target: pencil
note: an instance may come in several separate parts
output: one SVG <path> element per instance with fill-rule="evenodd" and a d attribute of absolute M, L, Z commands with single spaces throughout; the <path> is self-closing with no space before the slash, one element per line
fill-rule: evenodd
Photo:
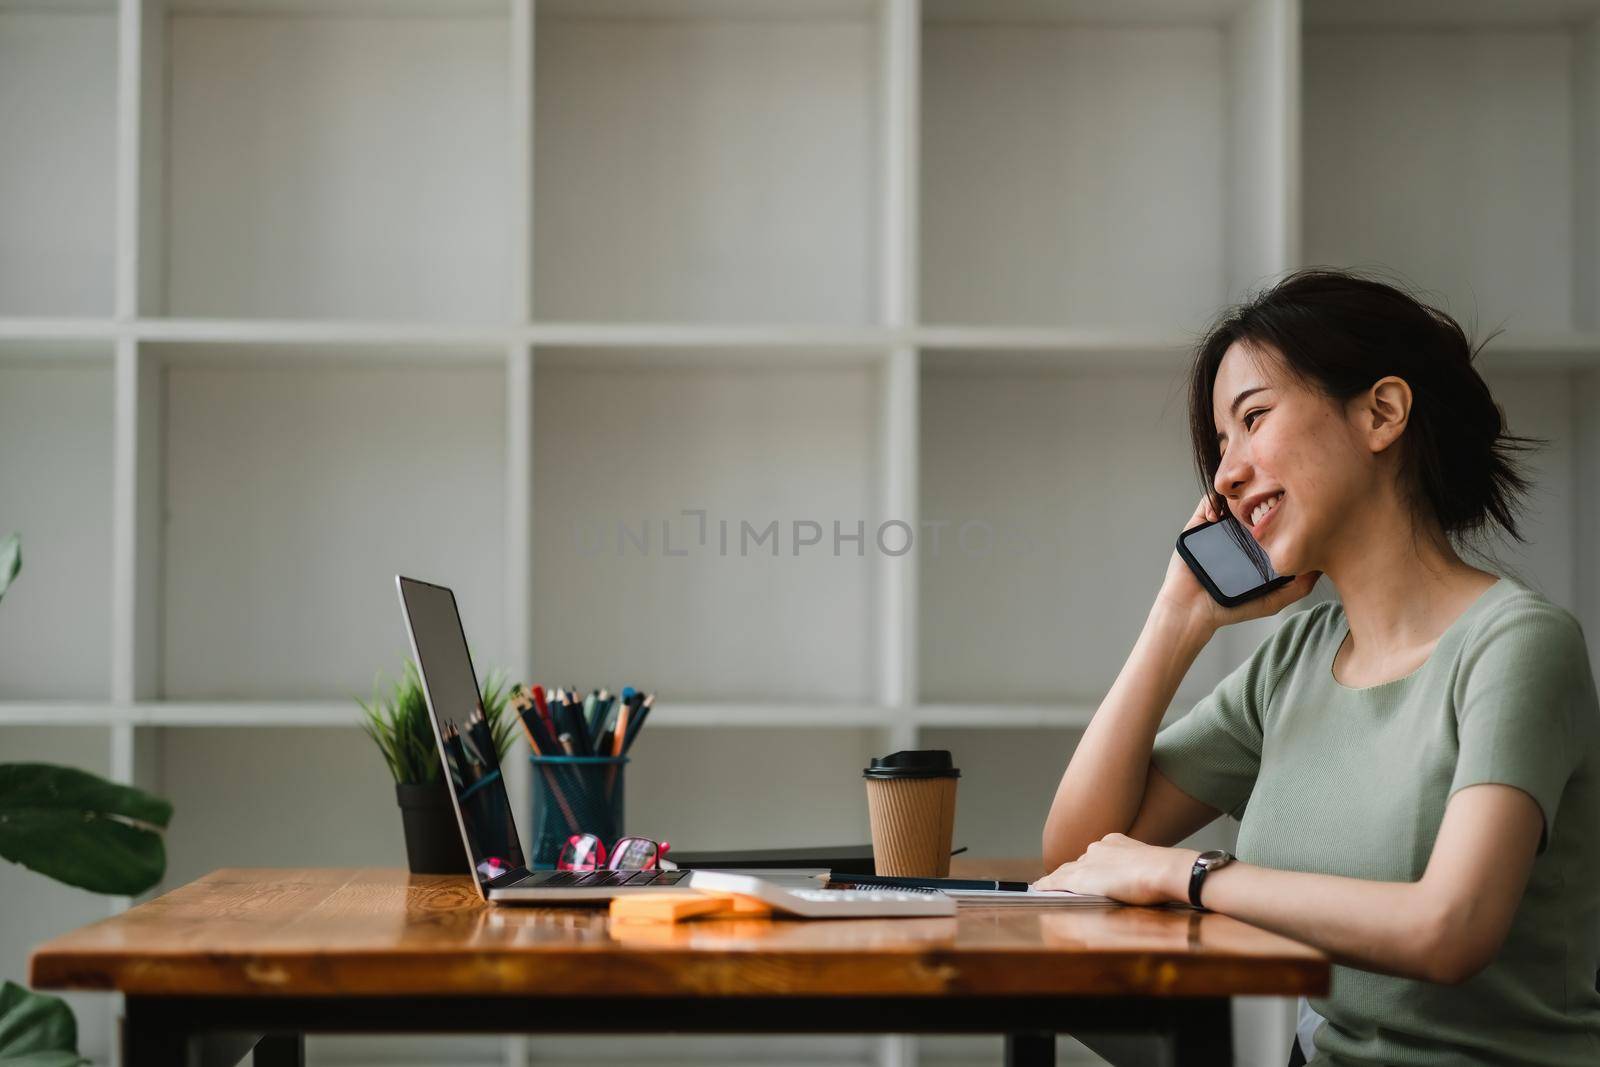
<path fill-rule="evenodd" d="M 535 755 L 543 758 L 547 752 L 553 754 L 556 747 L 548 738 L 542 745 L 538 736 L 543 730 L 536 709 L 543 698 L 542 688 L 535 685 L 533 693 L 519 689 L 514 692 L 512 703 L 518 714 L 517 718 Z M 537 769 L 546 777 L 547 790 L 572 832 L 578 832 L 577 822 L 560 781 L 559 768 L 549 764 L 536 764 Z"/>
<path fill-rule="evenodd" d="M 632 706 L 624 702 L 621 707 L 617 720 L 606 745 L 607 754 L 614 759 L 619 759 L 623 751 L 623 744 L 632 714 Z M 608 803 L 614 794 L 615 780 L 619 763 L 612 763 L 607 768 L 605 791 Z"/>
<path fill-rule="evenodd" d="M 624 753 L 629 749 L 634 741 L 653 707 L 654 695 L 653 693 L 646 696 L 640 704 L 637 713 L 632 720 L 628 734 L 624 739 Z"/>
<path fill-rule="evenodd" d="M 530 726 L 528 720 L 531 711 L 518 708 L 517 720 L 523 731 L 529 744 L 536 756 L 540 756 L 544 754 L 541 746 L 533 730 Z"/>
<path fill-rule="evenodd" d="M 538 763 L 537 767 L 546 777 L 547 789 L 572 833 L 582 832 L 574 813 L 559 783 L 558 766 L 546 763 Z"/>

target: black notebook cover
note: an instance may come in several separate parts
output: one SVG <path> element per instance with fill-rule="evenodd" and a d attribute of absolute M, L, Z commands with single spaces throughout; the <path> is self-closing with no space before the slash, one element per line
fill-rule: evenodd
<path fill-rule="evenodd" d="M 749 868 L 825 868 L 834 873 L 874 874 L 872 845 L 860 845 L 744 850 L 680 852 L 673 848 L 667 856 L 682 869 Z"/>

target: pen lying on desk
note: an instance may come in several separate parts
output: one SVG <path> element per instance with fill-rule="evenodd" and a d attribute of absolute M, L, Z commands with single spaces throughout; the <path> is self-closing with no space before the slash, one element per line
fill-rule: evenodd
<path fill-rule="evenodd" d="M 973 890 L 1026 892 L 1029 888 L 1028 882 L 979 879 L 927 878 L 867 875 L 838 873 L 830 876 L 830 882 L 834 884 L 865 887 L 918 888 L 949 890 Z"/>

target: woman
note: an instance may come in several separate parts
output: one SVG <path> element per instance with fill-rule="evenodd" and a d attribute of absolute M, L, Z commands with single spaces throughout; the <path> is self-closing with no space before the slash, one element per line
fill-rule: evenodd
<path fill-rule="evenodd" d="M 1214 603 L 1175 553 L 1133 652 L 1075 749 L 1044 826 L 1045 887 L 1104 894 L 1131 903 L 1186 902 L 1196 851 L 1171 846 L 1226 812 L 1240 819 L 1237 857 L 1200 881 L 1202 906 L 1321 948 L 1335 961 L 1329 997 L 1303 1000 L 1291 1064 L 1600 1064 L 1600 711 L 1583 635 L 1574 617 L 1521 584 L 1465 563 L 1452 541 L 1492 525 L 1518 535 L 1512 500 L 1528 488 L 1508 458 L 1529 440 L 1508 435 L 1462 331 L 1449 317 L 1380 282 L 1330 270 L 1299 272 L 1222 319 L 1200 346 L 1191 376 L 1190 413 L 1197 464 L 1210 489 L 1185 526 L 1227 512 L 1250 529 L 1279 573 L 1300 576 L 1269 595 L 1228 610 Z M 1218 627 L 1273 614 L 1307 594 L 1324 574 L 1341 598 L 1289 615 L 1270 638 L 1181 719 L 1156 732 L 1181 679 Z"/>

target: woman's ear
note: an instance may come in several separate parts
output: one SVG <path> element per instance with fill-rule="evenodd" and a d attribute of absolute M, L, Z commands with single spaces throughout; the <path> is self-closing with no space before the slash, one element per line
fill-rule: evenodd
<path fill-rule="evenodd" d="M 1409 385 L 1401 377 L 1390 375 L 1379 379 L 1363 394 L 1352 401 L 1356 406 L 1356 425 L 1373 453 L 1383 452 L 1401 437 L 1407 424 L 1413 398 Z"/>

